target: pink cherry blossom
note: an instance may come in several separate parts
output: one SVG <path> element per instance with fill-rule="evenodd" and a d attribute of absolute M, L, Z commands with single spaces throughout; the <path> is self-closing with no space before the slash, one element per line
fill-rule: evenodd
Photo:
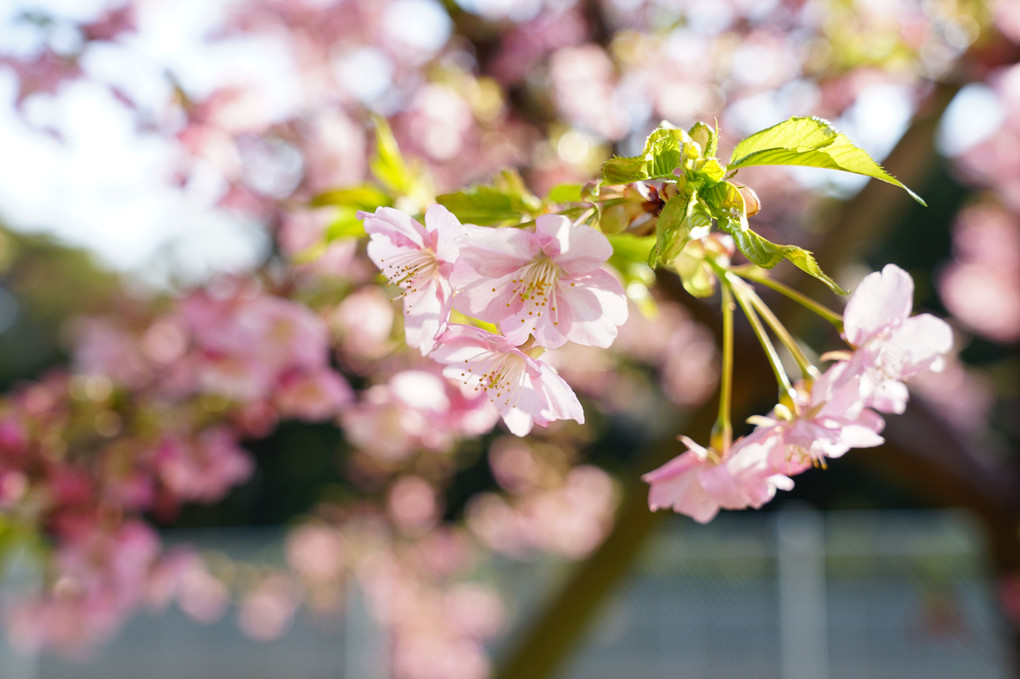
<path fill-rule="evenodd" d="M 743 440 L 743 446 L 762 446 L 760 453 L 766 457 L 770 468 L 782 474 L 795 475 L 813 466 L 825 466 L 825 458 L 838 458 L 852 448 L 874 447 L 882 444 L 884 440 L 879 434 L 884 427 L 884 420 L 875 412 L 865 407 L 860 394 L 860 377 L 849 374 L 849 364 L 841 362 L 836 364 L 809 386 L 798 384 L 795 413 L 785 406 L 777 406 L 769 416 L 757 416 L 748 420 L 758 425 L 755 431 Z"/>
<path fill-rule="evenodd" d="M 273 396 L 273 402 L 282 417 L 294 417 L 308 421 L 324 421 L 339 414 L 342 408 L 353 400 L 353 391 L 344 378 L 333 370 L 323 368 L 315 371 L 290 373 L 283 376 Z"/>
<path fill-rule="evenodd" d="M 179 498 L 208 503 L 218 500 L 234 485 L 247 478 L 253 470 L 254 465 L 248 454 L 238 446 L 232 433 L 224 426 L 216 426 L 200 432 L 193 441 L 182 441 L 175 438 L 167 438 L 159 447 L 156 458 L 156 463 L 160 479 L 167 488 Z"/>
<path fill-rule="evenodd" d="M 456 385 L 445 379 L 435 370 L 405 370 L 391 376 L 387 383 L 373 386 L 366 391 L 360 403 L 346 409 L 342 414 L 343 429 L 351 443 L 380 460 L 395 462 L 406 458 L 419 449 L 441 452 L 449 450 L 460 437 L 480 435 L 491 430 L 498 418 L 497 412 L 483 395 L 476 394 L 464 395 Z"/>
<path fill-rule="evenodd" d="M 408 345 L 417 348 L 425 355 L 434 347 L 436 337 L 448 320 L 453 294 L 449 278 L 458 255 L 458 241 L 463 228 L 455 216 L 441 205 L 433 205 L 426 212 L 424 226 L 403 212 L 392 208 L 380 207 L 374 213 L 358 212 L 371 239 L 367 247 L 368 255 L 390 282 L 404 289 L 405 333 Z"/>
<path fill-rule="evenodd" d="M 720 460 L 717 453 L 704 448 L 685 437 L 679 438 L 689 449 L 641 478 L 650 485 L 649 506 L 653 511 L 669 507 L 676 512 L 688 515 L 700 523 L 707 523 L 722 509 L 758 508 L 773 498 L 777 489 L 790 490 L 793 486 L 792 480 L 784 475 L 776 473 L 768 467 L 765 456 L 745 439 L 736 442 L 725 459 Z"/>
<path fill-rule="evenodd" d="M 911 317 L 913 290 L 913 281 L 907 273 L 893 264 L 888 264 L 881 273 L 874 272 L 864 278 L 849 300 L 844 315 L 844 339 L 855 348 L 847 374 L 860 377 L 861 394 L 866 405 L 882 412 L 903 413 L 908 397 L 907 389 L 902 381 L 927 370 L 938 371 L 942 369 L 944 357 L 952 347 L 952 331 L 946 322 L 929 314 Z"/>
<path fill-rule="evenodd" d="M 543 215 L 537 219 L 534 232 L 524 229 L 472 229 L 462 245 L 460 256 L 452 276 L 453 285 L 460 291 L 454 301 L 455 308 L 477 318 L 498 324 L 508 340 L 515 345 L 522 345 L 533 333 L 539 346 L 556 348 L 568 341 L 607 348 L 616 337 L 618 329 L 627 319 L 627 304 L 621 283 L 601 266 L 614 251 L 604 235 L 589 226 L 575 226 L 565 216 Z"/>
<path fill-rule="evenodd" d="M 510 431 L 519 436 L 527 435 L 534 423 L 544 427 L 554 420 L 571 419 L 583 424 L 584 416 L 580 403 L 568 384 L 548 365 L 519 350 L 504 337 L 470 326 L 452 325 L 438 339 L 438 346 L 430 355 L 435 361 L 448 365 L 443 374 L 453 380 L 461 381 L 469 391 L 484 392 L 496 407 Z"/>

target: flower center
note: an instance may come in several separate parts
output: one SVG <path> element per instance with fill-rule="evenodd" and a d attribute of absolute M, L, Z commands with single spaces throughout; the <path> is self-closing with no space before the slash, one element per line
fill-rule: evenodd
<path fill-rule="evenodd" d="M 435 277 L 438 272 L 438 264 L 435 253 L 429 248 L 409 250 L 392 257 L 388 261 L 382 262 L 383 266 L 382 270 L 388 280 L 404 289 L 404 295 L 417 293 L 423 282 L 427 282 Z"/>
<path fill-rule="evenodd" d="M 481 355 L 460 373 L 465 379 L 465 384 L 474 384 L 474 390 L 478 391 L 484 389 L 492 403 L 502 399 L 503 405 L 512 405 L 514 392 L 520 384 L 521 376 L 525 370 L 525 362 L 523 358 L 512 353 L 491 353 L 487 352 Z"/>
<path fill-rule="evenodd" d="M 540 255 L 523 270 L 519 278 L 512 279 L 514 293 L 523 304 L 524 310 L 528 310 L 528 315 L 541 316 L 547 307 L 555 314 L 555 292 L 560 269 L 547 255 Z"/>

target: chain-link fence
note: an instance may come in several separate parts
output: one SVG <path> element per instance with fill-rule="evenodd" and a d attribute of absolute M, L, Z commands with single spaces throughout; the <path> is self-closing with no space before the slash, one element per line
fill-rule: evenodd
<path fill-rule="evenodd" d="M 637 567 L 603 609 L 564 674 L 565 679 L 944 679 L 1002 679 L 1008 676 L 1005 624 L 998 618 L 978 528 L 963 515 L 951 512 L 873 512 L 820 514 L 807 508 L 770 514 L 729 514 L 704 527 L 682 519 L 671 522 L 648 546 Z M 244 638 L 232 614 L 212 625 L 198 625 L 177 611 L 136 616 L 115 641 L 83 664 L 50 656 L 29 659 L 0 646 L 0 679 L 179 679 L 183 677 L 226 679 L 386 679 L 388 643 L 354 594 L 342 620 L 299 614 L 287 635 L 263 644 Z M 497 562 L 488 574 L 505 589 L 518 631 L 569 565 Z M 280 531 L 238 530 L 189 537 L 241 560 L 272 561 L 280 555 Z M 33 574 L 15 571 L 6 588 L 30 586 Z"/>

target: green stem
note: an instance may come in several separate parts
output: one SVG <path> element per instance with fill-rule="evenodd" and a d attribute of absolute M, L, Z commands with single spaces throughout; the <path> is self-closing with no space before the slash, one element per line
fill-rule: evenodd
<path fill-rule="evenodd" d="M 733 324 L 733 297 L 729 285 L 723 283 L 721 287 L 722 293 L 722 330 L 723 352 L 721 372 L 719 406 L 717 418 L 711 433 L 711 448 L 715 450 L 721 458 L 725 458 L 732 443 L 732 435 L 731 410 L 734 343 Z"/>
<path fill-rule="evenodd" d="M 841 315 L 784 284 L 777 281 L 764 274 L 756 267 L 745 268 L 741 267 L 730 270 L 735 274 L 747 279 L 767 286 L 805 307 L 835 326 L 841 333 L 843 329 L 843 320 Z"/>
<path fill-rule="evenodd" d="M 706 259 L 716 272 L 721 282 L 729 288 L 748 320 L 767 357 L 783 396 L 787 397 L 791 403 L 795 402 L 793 389 L 789 378 L 780 360 L 777 352 L 752 304 L 748 300 L 744 292 L 735 286 L 740 284 L 740 279 L 716 262 L 711 257 Z"/>
<path fill-rule="evenodd" d="M 758 295 L 750 285 L 740 281 L 740 285 L 743 291 L 747 296 L 753 306 L 792 355 L 805 379 L 811 379 L 818 375 L 818 370 L 806 356 L 787 329 Z"/>

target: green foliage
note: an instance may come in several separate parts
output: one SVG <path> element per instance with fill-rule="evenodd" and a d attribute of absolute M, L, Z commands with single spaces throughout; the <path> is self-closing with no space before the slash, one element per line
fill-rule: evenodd
<path fill-rule="evenodd" d="M 648 160 L 643 157 L 613 157 L 604 163 L 601 170 L 601 180 L 603 185 L 620 185 L 650 179 Z"/>
<path fill-rule="evenodd" d="M 585 199 L 583 193 L 584 186 L 580 184 L 560 184 L 552 188 L 549 192 L 546 200 L 550 203 L 562 203 L 581 202 Z"/>
<path fill-rule="evenodd" d="M 411 168 L 402 156 L 392 131 L 385 119 L 379 116 L 373 116 L 376 132 L 376 144 L 375 153 L 371 159 L 369 166 L 372 173 L 381 183 L 393 193 L 401 195 L 411 195 L 415 193 L 421 171 Z"/>
<path fill-rule="evenodd" d="M 542 205 L 541 201 L 527 189 L 517 172 L 504 170 L 494 180 L 492 186 L 478 185 L 456 192 L 437 196 L 436 201 L 448 209 L 463 223 L 497 226 L 520 224 L 523 218 L 533 218 L 538 215 Z"/>
<path fill-rule="evenodd" d="M 392 206 L 392 200 L 388 194 L 372 184 L 365 183 L 357 186 L 334 189 L 323 192 L 313 197 L 310 203 L 313 207 L 336 206 L 349 207 L 360 210 L 373 211 L 380 206 Z"/>
<path fill-rule="evenodd" d="M 796 165 L 839 170 L 875 178 L 902 188 L 918 203 L 925 205 L 924 201 L 912 191 L 887 172 L 863 150 L 856 146 L 844 135 L 835 130 L 828 121 L 813 118 L 793 118 L 751 135 L 742 141 L 734 148 L 728 167 L 730 171 L 745 167 L 759 165 Z"/>
<path fill-rule="evenodd" d="M 698 200 L 696 192 L 690 195 L 678 194 L 670 198 L 660 212 L 657 225 L 655 246 L 652 251 L 649 260 L 650 266 L 667 265 L 679 254 L 687 243 L 692 226 L 692 214 L 695 210 Z"/>

